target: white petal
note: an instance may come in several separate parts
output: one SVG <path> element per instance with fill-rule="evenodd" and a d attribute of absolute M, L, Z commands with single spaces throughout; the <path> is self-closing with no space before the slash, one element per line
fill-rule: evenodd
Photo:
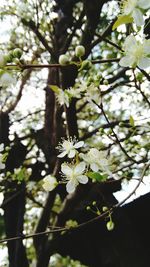
<path fill-rule="evenodd" d="M 67 176 L 71 176 L 73 171 L 72 172 L 72 168 L 71 168 L 66 164 L 62 164 L 61 167 L 61 171 Z"/>
<path fill-rule="evenodd" d="M 88 182 L 88 177 L 85 175 L 79 175 L 81 176 L 77 176 L 77 180 L 80 182 L 78 183 L 85 184 Z"/>
<path fill-rule="evenodd" d="M 5 164 L 1 162 L 0 163 L 0 169 L 4 169 L 5 168 Z"/>
<path fill-rule="evenodd" d="M 83 146 L 84 144 L 84 142 L 82 141 L 78 142 L 74 145 L 75 148 L 79 148 Z"/>
<path fill-rule="evenodd" d="M 138 6 L 142 8 L 143 9 L 148 9 L 150 6 L 150 1 L 148 0 L 139 0 L 138 2 Z"/>
<path fill-rule="evenodd" d="M 135 62 L 134 61 L 134 57 L 132 56 L 127 56 L 129 55 L 125 56 L 122 58 L 121 59 L 119 62 L 120 66 L 125 67 L 132 66 Z"/>
<path fill-rule="evenodd" d="M 4 149 L 4 144 L 0 144 L 0 151 L 1 153 Z"/>
<path fill-rule="evenodd" d="M 66 189 L 68 193 L 73 193 L 75 191 L 77 184 L 77 182 L 76 181 L 72 179 L 72 180 L 69 181 L 66 186 Z"/>
<path fill-rule="evenodd" d="M 133 12 L 133 17 L 135 22 L 137 26 L 142 26 L 144 23 L 143 15 L 141 11 L 140 10 L 140 9 L 135 8 Z"/>
<path fill-rule="evenodd" d="M 82 163 L 77 164 L 74 170 L 75 177 L 76 176 L 82 174 L 84 171 L 86 166 L 85 162 L 80 162 Z"/>
<path fill-rule="evenodd" d="M 68 153 L 68 157 L 71 158 L 73 158 L 74 157 L 76 153 L 75 149 L 74 149 L 70 150 L 70 152 Z"/>
<path fill-rule="evenodd" d="M 144 57 L 142 58 L 141 59 L 138 64 L 138 67 L 142 69 L 146 69 L 146 68 L 150 67 L 150 58 L 145 57 L 144 59 Z"/>
<path fill-rule="evenodd" d="M 128 52 L 130 52 L 134 50 L 137 45 L 137 43 L 136 39 L 133 35 L 129 35 L 125 40 L 124 45 L 124 50 Z"/>
<path fill-rule="evenodd" d="M 97 172 L 99 170 L 99 166 L 95 163 L 91 163 L 93 164 L 90 164 L 90 168 L 94 171 Z"/>
<path fill-rule="evenodd" d="M 62 158 L 66 156 L 68 154 L 66 153 L 68 152 L 64 151 L 57 156 L 57 157 Z"/>
<path fill-rule="evenodd" d="M 143 45 L 144 51 L 146 54 L 150 54 L 150 40 L 144 40 Z"/>

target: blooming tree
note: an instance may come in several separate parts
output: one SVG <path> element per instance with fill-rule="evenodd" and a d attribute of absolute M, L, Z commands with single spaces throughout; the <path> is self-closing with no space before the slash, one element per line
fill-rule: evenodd
<path fill-rule="evenodd" d="M 99 219 L 103 220 L 106 230 L 111 232 L 117 227 L 113 218 L 114 210 L 122 205 L 134 194 L 145 178 L 149 179 L 149 110 L 150 50 L 149 29 L 150 1 L 138 0 L 111 1 L 100 0 L 88 1 L 58 1 L 36 0 L 28 1 L 9 0 L 2 3 L 1 12 L 1 23 L 9 24 L 9 32 L 6 37 L 7 41 L 0 41 L 0 82 L 1 98 L 0 125 L 1 129 L 0 142 L 0 161 L 1 189 L 3 201 L 1 205 L 4 215 L 1 220 L 5 228 L 5 235 L 7 239 L 16 238 L 13 242 L 8 243 L 9 266 L 31 266 L 44 267 L 53 266 L 53 254 L 64 250 L 58 246 L 59 240 L 72 231 L 81 230 L 83 226 L 90 224 Z M 130 187 L 134 179 L 138 180 L 133 190 L 121 202 L 117 203 L 113 193 L 120 190 L 125 183 Z M 80 266 L 78 262 L 74 263 L 67 259 L 63 266 Z M 54 261 L 55 266 L 63 259 L 55 256 Z M 88 264 L 88 259 L 83 259 L 83 263 Z M 102 195 L 101 189 L 104 185 L 105 190 Z M 27 244 L 23 244 L 23 239 L 27 239 Z M 29 236 L 34 242 L 28 241 Z M 80 218 L 80 210 L 83 216 Z M 2 243 L 7 240 L 3 238 Z"/>

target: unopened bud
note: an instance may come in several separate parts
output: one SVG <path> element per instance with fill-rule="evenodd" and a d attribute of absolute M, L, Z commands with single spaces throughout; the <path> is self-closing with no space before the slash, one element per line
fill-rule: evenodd
<path fill-rule="evenodd" d="M 105 79 L 103 82 L 104 85 L 108 85 L 108 80 Z"/>
<path fill-rule="evenodd" d="M 115 226 L 113 221 L 108 221 L 106 225 L 108 231 L 112 231 L 114 229 L 114 225 Z"/>
<path fill-rule="evenodd" d="M 108 210 L 108 209 L 105 205 L 104 207 L 102 207 L 103 212 L 109 211 Z"/>
<path fill-rule="evenodd" d="M 14 57 L 12 52 L 11 50 L 8 54 L 8 55 L 5 56 L 5 59 L 7 63 L 11 63 L 12 62 Z"/>
<path fill-rule="evenodd" d="M 84 46 L 80 45 L 76 47 L 75 50 L 75 54 L 77 57 L 81 57 L 85 55 L 85 50 Z"/>
<path fill-rule="evenodd" d="M 67 55 L 63 54 L 61 56 L 60 54 L 59 60 L 59 64 L 64 66 L 69 64 L 69 59 Z"/>
<path fill-rule="evenodd" d="M 0 55 L 0 67 L 1 67 L 5 66 L 6 62 L 5 57 L 1 52 Z"/>
<path fill-rule="evenodd" d="M 96 205 L 96 201 L 93 201 L 92 204 L 94 207 Z"/>
<path fill-rule="evenodd" d="M 19 58 L 20 59 L 22 55 L 22 50 L 19 48 L 17 48 L 13 50 L 13 55 L 15 58 Z"/>

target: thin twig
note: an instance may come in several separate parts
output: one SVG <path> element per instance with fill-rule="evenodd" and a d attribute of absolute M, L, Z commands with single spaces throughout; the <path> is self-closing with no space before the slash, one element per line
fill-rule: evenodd
<path fill-rule="evenodd" d="M 88 225 L 96 221 L 105 217 L 106 217 L 116 209 L 124 204 L 136 191 L 142 182 L 146 172 L 150 165 L 150 164 L 147 164 L 144 168 L 142 172 L 142 174 L 140 178 L 138 183 L 129 195 L 120 202 L 118 203 L 107 211 L 98 216 L 91 219 L 85 222 L 84 222 L 73 228 L 64 227 L 56 228 L 52 226 L 52 228 L 51 230 L 39 232 L 32 234 L 27 235 L 21 234 L 18 236 L 13 237 L 9 238 L 2 239 L 1 238 L 0 243 L 4 243 L 10 241 L 21 240 L 30 238 L 35 237 L 33 238 L 38 237 L 44 235 L 46 235 L 54 233 L 60 233 L 63 231 L 70 231 L 79 229 Z"/>

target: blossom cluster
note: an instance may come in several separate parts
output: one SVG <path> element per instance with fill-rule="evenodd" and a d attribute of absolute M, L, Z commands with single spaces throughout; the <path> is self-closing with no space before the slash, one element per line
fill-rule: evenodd
<path fill-rule="evenodd" d="M 119 63 L 122 67 L 130 67 L 134 68 L 138 66 L 141 69 L 145 69 L 149 67 L 150 67 L 150 40 L 147 40 L 144 35 L 143 32 L 141 34 L 141 28 L 145 23 L 144 19 L 146 14 L 149 10 L 150 6 L 150 1 L 144 0 L 123 0 L 121 3 L 121 14 L 118 19 L 117 23 L 114 24 L 118 25 L 125 24 L 124 19 L 126 19 L 126 23 L 133 21 L 133 22 L 137 27 L 136 32 L 129 35 L 127 37 L 125 40 L 123 47 L 124 51 L 124 55 L 121 59 Z M 140 30 L 140 34 L 139 36 L 139 32 Z"/>
<path fill-rule="evenodd" d="M 65 105 L 67 106 L 65 107 L 69 107 L 70 103 L 73 98 L 77 99 L 81 99 L 82 97 L 82 100 L 91 104 L 92 106 L 94 101 L 95 102 L 97 103 L 97 102 L 100 98 L 100 92 L 98 86 L 96 86 L 94 82 L 92 82 L 89 84 L 85 82 L 81 82 L 83 83 L 79 84 L 75 87 L 71 87 L 68 89 L 62 90 L 64 89 L 58 88 L 57 89 L 56 93 L 55 91 L 56 98 L 60 106 Z"/>
<path fill-rule="evenodd" d="M 66 185 L 66 189 L 68 193 L 73 193 L 78 185 L 80 184 L 78 183 L 84 184 L 88 183 L 89 178 L 88 175 L 88 171 L 90 170 L 95 173 L 99 172 L 99 171 L 106 174 L 111 176 L 112 174 L 110 170 L 110 162 L 107 158 L 107 154 L 105 152 L 101 151 L 100 151 L 96 148 L 90 148 L 88 152 L 84 153 L 79 153 L 78 149 L 83 147 L 85 142 L 81 141 L 77 142 L 75 138 L 75 140 L 70 139 L 66 140 L 63 141 L 61 145 L 60 143 L 58 147 L 61 153 L 57 155 L 59 156 L 57 157 L 62 158 L 68 156 L 69 159 L 73 159 L 72 162 L 65 162 L 61 164 L 61 174 L 64 179 L 65 177 Z M 51 191 L 56 187 L 58 183 L 55 177 L 54 177 L 50 175 L 44 178 L 43 188 L 47 191 Z"/>

